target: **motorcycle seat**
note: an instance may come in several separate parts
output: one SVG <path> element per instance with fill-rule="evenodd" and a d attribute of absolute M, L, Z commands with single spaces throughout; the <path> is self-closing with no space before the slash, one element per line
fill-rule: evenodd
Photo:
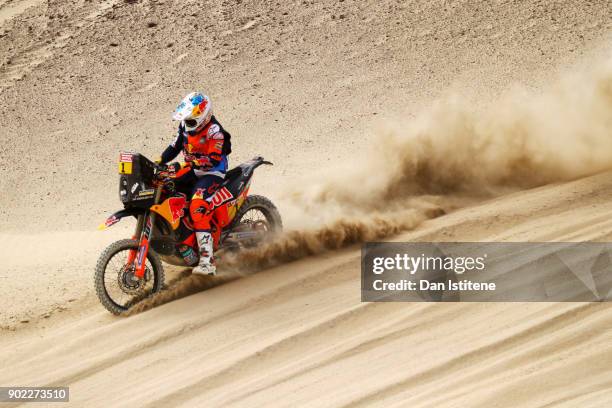
<path fill-rule="evenodd" d="M 239 166 L 238 166 L 226 172 L 224 181 L 221 186 L 225 186 L 238 178 L 243 174 L 243 169 Z"/>

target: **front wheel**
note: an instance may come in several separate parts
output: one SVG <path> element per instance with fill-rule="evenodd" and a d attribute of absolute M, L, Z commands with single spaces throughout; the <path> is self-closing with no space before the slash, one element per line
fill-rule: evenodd
<path fill-rule="evenodd" d="M 110 312 L 116 315 L 126 311 L 135 303 L 153 293 L 159 292 L 164 286 L 164 270 L 160 259 L 153 251 L 149 250 L 145 266 L 145 275 L 143 279 L 134 279 L 135 267 L 134 262 L 128 263 L 130 251 L 138 251 L 138 241 L 131 239 L 125 239 L 113 243 L 105 249 L 99 258 L 96 266 L 94 279 L 97 296 L 104 307 Z"/>

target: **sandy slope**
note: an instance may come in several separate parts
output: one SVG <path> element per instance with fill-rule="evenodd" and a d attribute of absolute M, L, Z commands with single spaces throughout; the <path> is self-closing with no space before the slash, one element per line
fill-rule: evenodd
<path fill-rule="evenodd" d="M 612 398 L 612 313 L 606 304 L 364 304 L 359 302 L 359 248 L 354 246 L 285 264 L 127 318 L 114 318 L 101 310 L 91 290 L 92 267 L 102 246 L 128 234 L 129 224 L 101 235 L 92 231 L 105 215 L 117 207 L 115 161 L 119 149 L 136 149 L 154 157 L 172 137 L 169 113 L 182 93 L 201 86 L 213 95 L 218 113 L 235 138 L 234 163 L 260 152 L 278 165 L 257 175 L 255 187 L 278 200 L 289 226 L 300 227 L 300 213 L 280 198 L 296 177 L 314 174 L 313 181 L 324 183 L 337 161 L 368 169 L 353 153 L 370 151 L 386 123 L 412 118 L 449 90 L 466 96 L 463 101 L 487 107 L 504 90 L 518 82 L 538 92 L 547 88 L 554 73 L 591 65 L 610 50 L 612 11 L 607 1 L 526 2 L 522 1 L 308 1 L 296 2 L 148 1 L 70 1 L 0 0 L 0 257 L 0 346 L 2 351 L 0 385 L 70 385 L 73 405 L 216 406 L 377 405 L 394 406 L 605 406 Z M 612 172 L 571 182 L 548 185 L 484 201 L 478 194 L 451 198 L 441 194 L 405 199 L 408 207 L 464 208 L 430 221 L 418 211 L 403 226 L 417 229 L 392 238 L 399 240 L 502 240 L 507 241 L 610 240 Z M 367 195 L 369 188 L 352 191 L 345 182 L 337 194 Z M 582 152 L 571 143 L 565 150 Z M 598 125 L 609 126 L 605 115 Z M 569 123 L 553 118 L 563 128 Z"/>
<path fill-rule="evenodd" d="M 74 404 L 129 406 L 224 405 L 259 406 L 334 405 L 379 406 L 559 406 L 602 407 L 612 399 L 612 314 L 608 304 L 368 304 L 359 302 L 359 248 L 350 248 L 285 265 L 174 302 L 128 319 L 111 317 L 99 311 L 46 332 L 36 341 L 18 337 L 1 346 L 14 351 L 5 357 L 0 383 L 39 384 L 70 384 Z M 612 210 L 612 172 L 577 181 L 518 193 L 426 222 L 422 227 L 395 239 L 451 240 L 457 238 L 476 240 L 571 240 L 610 239 L 609 221 Z"/>
<path fill-rule="evenodd" d="M 451 89 L 487 101 L 512 84 L 521 82 L 531 87 L 543 86 L 554 72 L 575 64 L 588 64 L 601 47 L 610 48 L 612 12 L 607 1 L 557 3 L 514 1 L 372 1 L 232 2 L 193 0 L 181 2 L 53 0 L 25 9 L 24 13 L 0 24 L 0 161 L 10 167 L 0 180 L 0 230 L 85 230 L 96 226 L 99 219 L 117 207 L 115 163 L 119 149 L 133 149 L 154 157 L 171 141 L 175 126 L 169 118 L 179 98 L 194 88 L 205 88 L 213 97 L 220 120 L 234 134 L 234 164 L 260 154 L 276 163 L 279 167 L 258 177 L 256 187 L 269 194 L 277 184 L 290 184 L 293 177 L 320 168 L 328 168 L 357 150 L 365 150 L 388 118 L 408 118 Z M 0 9 L 22 4 L 24 0 L 12 0 Z"/>

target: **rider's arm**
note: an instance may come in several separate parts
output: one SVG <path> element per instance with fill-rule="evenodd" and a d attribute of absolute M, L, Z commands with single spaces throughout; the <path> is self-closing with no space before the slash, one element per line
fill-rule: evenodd
<path fill-rule="evenodd" d="M 179 128 L 177 135 L 175 139 L 164 151 L 161 156 L 160 164 L 165 164 L 171 161 L 176 158 L 181 151 L 183 147 L 183 133 L 180 127 Z"/>

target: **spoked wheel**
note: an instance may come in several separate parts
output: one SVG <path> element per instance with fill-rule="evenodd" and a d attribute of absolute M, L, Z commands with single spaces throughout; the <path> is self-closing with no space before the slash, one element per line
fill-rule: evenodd
<path fill-rule="evenodd" d="M 272 237 L 282 231 L 282 219 L 276 207 L 270 200 L 265 197 L 257 195 L 252 195 L 247 197 L 245 201 L 240 208 L 234 219 L 231 230 L 234 233 L 240 236 L 241 234 L 248 238 L 239 240 L 245 246 L 254 246 L 263 241 Z"/>
<path fill-rule="evenodd" d="M 163 267 L 159 258 L 154 252 L 149 251 L 145 265 L 145 275 L 143 279 L 136 279 L 134 263 L 128 265 L 128 258 L 131 251 L 138 249 L 138 241 L 127 239 L 113 243 L 105 249 L 97 262 L 95 274 L 95 285 L 97 296 L 106 309 L 115 314 L 119 314 L 128 310 L 130 306 L 152 294 L 161 290 L 164 284 L 164 274 Z"/>
<path fill-rule="evenodd" d="M 240 221 L 240 226 L 244 229 L 255 231 L 266 232 L 270 231 L 272 229 L 270 223 L 260 208 L 251 208 L 245 212 Z"/>

